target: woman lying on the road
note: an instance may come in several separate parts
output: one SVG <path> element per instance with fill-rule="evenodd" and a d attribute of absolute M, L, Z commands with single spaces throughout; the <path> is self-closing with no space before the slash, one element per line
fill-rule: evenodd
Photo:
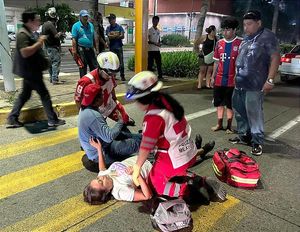
<path fill-rule="evenodd" d="M 150 199 L 152 196 L 152 192 L 148 185 L 147 181 L 152 165 L 147 159 L 141 168 L 141 171 L 139 177 L 140 188 L 137 188 L 134 184 L 132 178 L 132 166 L 137 162 L 137 155 L 126 159 L 121 162 L 114 162 L 107 170 L 104 162 L 101 144 L 99 140 L 91 138 L 90 141 L 91 146 L 95 147 L 98 151 L 100 171 L 96 179 L 92 180 L 85 188 L 83 193 L 84 197 L 84 201 L 93 205 L 105 203 L 107 201 L 113 196 L 116 200 L 131 201 L 141 201 Z M 197 153 L 198 159 L 203 159 L 206 154 L 213 149 L 215 142 L 209 142 L 199 149 Z M 204 182 L 209 192 L 210 189 L 212 194 L 218 194 L 216 186 L 219 184 L 215 181 L 208 178 Z M 198 135 L 198 146 L 201 146 L 202 139 L 200 135 Z M 188 181 L 179 177 L 178 181 Z"/>

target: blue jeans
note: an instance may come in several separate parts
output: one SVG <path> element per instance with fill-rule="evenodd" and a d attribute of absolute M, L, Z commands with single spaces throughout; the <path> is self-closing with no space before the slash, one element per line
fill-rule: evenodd
<path fill-rule="evenodd" d="M 56 82 L 58 81 L 59 71 L 60 73 L 60 68 L 61 58 L 59 48 L 49 47 L 47 49 L 47 53 L 51 63 L 49 68 L 50 82 Z"/>
<path fill-rule="evenodd" d="M 237 125 L 238 134 L 240 138 L 245 141 L 250 140 L 252 144 L 263 144 L 264 140 L 264 122 L 263 107 L 264 93 L 261 91 L 248 91 L 241 89 L 237 89 L 235 88 L 233 93 L 232 102 L 234 112 Z"/>
<path fill-rule="evenodd" d="M 112 141 L 108 147 L 104 148 L 105 152 L 105 163 L 109 165 L 114 162 L 123 160 L 131 156 L 136 155 L 136 154 L 139 150 L 140 145 L 142 137 L 142 134 L 135 134 L 128 132 L 126 132 L 122 131 L 118 137 L 114 140 Z"/>

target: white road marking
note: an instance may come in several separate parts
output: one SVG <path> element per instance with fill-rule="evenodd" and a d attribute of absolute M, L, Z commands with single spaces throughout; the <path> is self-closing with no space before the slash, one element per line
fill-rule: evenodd
<path fill-rule="evenodd" d="M 300 122 L 300 115 L 288 122 L 286 124 L 272 132 L 272 133 L 265 138 L 266 140 L 275 142 L 275 139 Z M 201 117 L 202 116 L 203 116 L 216 112 L 216 108 L 209 108 L 204 110 L 203 110 L 190 114 L 186 115 L 187 122 L 188 121 Z"/>
<path fill-rule="evenodd" d="M 189 121 L 205 115 L 206 115 L 216 112 L 216 108 L 210 108 L 203 110 L 187 115 L 186 116 L 187 121 Z"/>
<path fill-rule="evenodd" d="M 266 140 L 268 140 L 272 141 L 276 138 L 280 136 L 280 135 L 284 133 L 291 128 L 300 122 L 300 115 L 298 116 L 281 127 L 272 132 L 269 136 L 267 136 Z"/>

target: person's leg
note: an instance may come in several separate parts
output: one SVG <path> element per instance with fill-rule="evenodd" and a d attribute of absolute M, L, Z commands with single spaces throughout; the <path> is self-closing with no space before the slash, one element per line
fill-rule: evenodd
<path fill-rule="evenodd" d="M 52 68 L 52 81 L 54 84 L 59 81 L 58 76 L 59 76 L 60 68 L 61 59 L 59 50 L 56 48 L 52 48 L 51 47 L 53 56 L 51 61 L 52 65 L 51 64 Z"/>
<path fill-rule="evenodd" d="M 49 74 L 49 82 L 52 83 L 52 70 L 53 60 L 54 58 L 53 53 L 51 48 L 47 48 L 47 54 L 49 58 L 50 62 L 49 69 L 48 68 Z"/>
<path fill-rule="evenodd" d="M 252 138 L 251 142 L 253 146 L 256 145 L 263 145 L 264 141 L 264 124 L 263 105 L 264 93 L 260 91 L 247 91 L 246 96 L 246 107 L 247 115 L 249 123 L 251 130 L 251 134 Z"/>
<path fill-rule="evenodd" d="M 120 63 L 120 72 L 121 80 L 123 81 L 127 80 L 125 78 L 124 67 L 124 63 L 123 52 L 123 48 L 121 47 L 118 51 L 118 55 Z"/>
<path fill-rule="evenodd" d="M 97 60 L 93 49 L 90 49 L 86 51 L 87 59 L 87 63 L 89 67 L 89 71 L 91 72 L 93 70 L 97 68 Z"/>
<path fill-rule="evenodd" d="M 36 90 L 39 95 L 45 110 L 48 120 L 48 122 L 53 122 L 53 123 L 58 121 L 58 118 L 52 106 L 52 102 L 50 96 L 50 95 L 42 79 L 43 78 L 36 80 L 34 84 L 33 85 L 33 89 Z"/>
<path fill-rule="evenodd" d="M 206 74 L 207 68 L 208 67 L 204 64 L 200 66 L 200 70 L 198 76 L 198 84 L 197 88 L 200 89 L 202 88 L 202 83 L 205 76 Z"/>
<path fill-rule="evenodd" d="M 23 79 L 23 86 L 22 91 L 15 102 L 13 106 L 12 110 L 9 114 L 8 119 L 7 117 L 8 124 L 12 124 L 10 125 L 16 124 L 16 125 L 18 124 L 18 120 L 20 113 L 21 110 L 25 103 L 30 99 L 32 91 L 32 87 L 30 85 L 30 81 Z M 21 127 L 21 124 L 20 125 Z"/>
<path fill-rule="evenodd" d="M 237 124 L 237 131 L 239 136 L 240 142 L 244 142 L 249 143 L 251 139 L 250 131 L 250 127 L 248 121 L 247 113 L 246 108 L 246 91 L 242 90 L 234 89 L 232 99 L 232 105 L 235 117 Z M 238 143 L 239 141 L 238 142 L 236 138 L 228 140 L 233 143 Z M 232 141 L 235 140 L 237 141 Z"/>
<path fill-rule="evenodd" d="M 129 157 L 134 155 L 135 152 L 136 154 L 139 150 L 140 145 L 142 136 L 141 135 L 137 136 L 136 137 L 133 133 L 130 137 L 122 140 L 114 140 L 110 145 L 109 149 L 109 153 L 111 157 L 121 161 Z M 123 133 L 122 135 L 127 132 L 121 132 Z"/>
<path fill-rule="evenodd" d="M 224 87 L 215 86 L 213 90 L 214 91 L 213 96 L 214 102 L 214 106 L 217 107 L 217 125 L 211 128 L 212 131 L 216 131 L 223 130 L 223 122 L 224 108 L 223 104 L 224 92 L 225 92 Z"/>
<path fill-rule="evenodd" d="M 83 50 L 83 48 L 79 47 L 78 51 L 78 55 L 79 55 L 84 65 L 82 68 L 79 68 L 80 78 L 87 74 L 87 64 L 86 56 L 85 54 L 86 52 L 87 51 Z"/>
<path fill-rule="evenodd" d="M 149 71 L 153 71 L 154 57 L 154 55 L 152 51 L 149 51 L 148 54 L 148 63 L 147 70 Z"/>
<path fill-rule="evenodd" d="M 159 79 L 162 79 L 162 68 L 161 55 L 160 51 L 156 51 L 158 52 L 155 52 L 155 60 L 157 68 L 158 76 Z"/>
<path fill-rule="evenodd" d="M 213 72 L 213 65 L 209 65 L 207 68 L 206 77 L 206 86 L 207 88 L 211 88 L 210 84 L 212 72 Z"/>
<path fill-rule="evenodd" d="M 188 183 L 184 182 L 178 183 L 171 179 L 177 176 L 188 176 L 187 169 L 192 167 L 196 160 L 196 155 L 192 160 L 186 164 L 174 170 L 172 163 L 168 154 L 166 153 L 156 153 L 156 159 L 151 170 L 149 174 L 149 179 L 150 185 L 157 194 L 159 195 L 171 197 L 183 197 L 189 194 Z"/>
<path fill-rule="evenodd" d="M 231 134 L 235 132 L 232 129 L 233 112 L 232 107 L 232 97 L 234 88 L 232 87 L 227 87 L 226 90 L 225 97 L 224 95 L 225 100 L 226 110 L 227 118 L 227 122 L 226 133 Z"/>

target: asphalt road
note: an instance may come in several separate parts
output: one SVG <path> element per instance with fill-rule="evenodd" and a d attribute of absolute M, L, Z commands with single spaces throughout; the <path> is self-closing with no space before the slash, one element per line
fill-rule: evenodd
<path fill-rule="evenodd" d="M 0 231 L 134 231 L 154 231 L 150 223 L 149 214 L 143 212 L 142 203 L 127 203 L 110 201 L 102 206 L 89 206 L 82 202 L 82 189 L 96 175 L 83 169 L 80 161 L 82 154 L 76 136 L 76 117 L 66 118 L 67 124 L 52 131 L 47 131 L 44 122 L 28 124 L 23 128 L 8 130 L 1 126 L 0 159 L 0 191 L 1 195 L 0 206 L 1 210 Z M 278 83 L 272 93 L 266 96 L 264 105 L 265 117 L 265 131 L 268 138 L 264 147 L 264 154 L 260 157 L 255 157 L 259 164 L 262 175 L 260 189 L 253 190 L 246 190 L 225 186 L 228 192 L 228 200 L 223 203 L 212 203 L 207 206 L 201 206 L 193 211 L 193 231 L 289 231 L 293 232 L 300 231 L 300 206 L 299 197 L 300 187 L 299 183 L 300 139 L 300 85 L 298 81 L 291 84 Z M 216 122 L 216 116 L 211 106 L 212 90 L 187 90 L 173 95 L 184 106 L 187 117 L 192 128 L 192 134 L 201 133 L 205 141 L 214 139 L 216 143 L 215 149 L 234 147 L 227 141 L 233 135 L 227 135 L 222 131 L 213 133 L 210 129 Z M 211 164 L 211 155 L 192 170 L 204 176 L 214 176 Z M 126 109 L 139 125 L 131 129 L 136 132 L 140 129 L 143 114 L 137 110 L 135 104 L 127 104 Z M 241 149 L 250 154 L 250 148 L 242 145 L 236 145 Z"/>

